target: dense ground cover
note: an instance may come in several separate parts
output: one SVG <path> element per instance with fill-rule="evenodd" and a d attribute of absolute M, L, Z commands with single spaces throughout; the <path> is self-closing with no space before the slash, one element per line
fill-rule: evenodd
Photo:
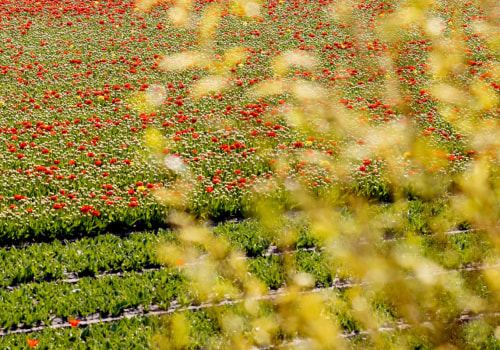
<path fill-rule="evenodd" d="M 328 16 L 328 4 L 280 3 L 267 5 L 271 24 L 252 21 L 243 25 L 230 15 L 223 18 L 217 34 L 215 62 L 223 62 L 222 53 L 228 48 L 242 46 L 246 52 L 231 70 L 229 80 L 234 90 L 200 99 L 190 98 L 191 83 L 209 74 L 209 69 L 193 69 L 180 73 L 164 73 L 158 66 L 161 57 L 190 48 L 197 38 L 194 30 L 172 28 L 163 16 L 164 8 L 157 8 L 150 13 L 135 12 L 133 2 L 107 2 L 86 6 L 81 2 L 63 3 L 53 2 L 3 4 L 1 68 L 2 72 L 2 177 L 2 239 L 14 242 L 101 233 L 105 231 L 160 225 L 163 215 L 150 194 L 159 187 L 171 185 L 176 179 L 140 154 L 144 149 L 144 132 L 149 128 L 158 127 L 170 142 L 164 151 L 193 169 L 195 182 L 189 207 L 195 213 L 218 217 L 242 214 L 249 208 L 243 197 L 259 184 L 279 176 L 299 177 L 320 193 L 339 174 L 329 172 L 328 162 L 349 142 L 362 143 L 366 140 L 307 139 L 283 117 L 290 99 L 290 93 L 260 101 L 247 96 L 236 99 L 244 89 L 270 77 L 267 71 L 271 58 L 289 49 L 315 53 L 321 58 L 314 70 L 298 70 L 288 73 L 293 78 L 303 77 L 345 92 L 339 98 L 346 108 L 359 110 L 365 122 L 382 126 L 390 120 L 400 119 L 400 110 L 390 97 L 377 94 L 389 73 L 355 57 L 375 56 L 386 49 L 370 31 L 373 41 L 360 43 L 352 34 L 348 24 L 336 23 Z M 436 102 L 426 93 L 425 86 L 430 74 L 426 60 L 429 44 L 421 31 L 410 29 L 401 44 L 397 70 L 399 80 L 404 83 L 421 131 L 440 147 L 438 156 L 452 164 L 451 170 L 460 170 L 475 152 L 464 147 L 460 136 L 436 112 Z M 344 170 L 350 178 L 349 186 L 360 192 L 388 200 L 392 195 L 379 170 L 386 164 L 375 155 L 369 159 L 359 159 Z M 489 55 L 487 47 L 479 47 L 477 38 L 470 34 L 470 68 L 463 76 L 485 74 L 484 62 Z M 374 3 L 356 9 L 359 20 L 370 29 L 374 26 L 373 18 L 393 11 L 389 5 Z M 310 156 L 312 165 L 296 163 L 289 169 L 275 168 L 272 160 L 300 153 Z M 133 105 L 134 99 L 153 97 L 155 102 L 147 114 Z M 420 168 L 407 164 L 410 172 L 434 170 L 435 163 Z M 478 18 L 481 12 L 470 6 L 464 16 Z"/>
<path fill-rule="evenodd" d="M 469 219 L 449 208 L 458 185 L 454 178 L 469 169 L 477 157 L 493 154 L 491 148 L 474 149 L 469 138 L 454 126 L 452 116 L 470 112 L 467 106 L 447 111 L 432 92 L 432 83 L 440 78 L 429 56 L 433 51 L 432 30 L 409 22 L 395 42 L 381 37 L 377 27 L 401 8 L 397 2 L 365 1 L 354 4 L 345 19 L 336 12 L 332 1 L 267 1 L 261 4 L 262 20 L 240 18 L 224 8 L 210 47 L 185 70 L 174 69 L 176 53 L 196 50 L 200 43 L 199 22 L 212 1 L 196 1 L 192 7 L 193 25 L 177 28 L 165 14 L 172 4 L 162 4 L 143 12 L 134 1 L 19 1 L 0 3 L 0 243 L 0 310 L 0 326 L 6 331 L 45 325 L 41 333 L 6 335 L 0 339 L 1 348 L 27 348 L 26 339 L 40 339 L 39 348 L 134 348 L 149 348 L 147 341 L 162 322 L 151 316 L 76 329 L 53 330 L 48 327 L 54 320 L 67 324 L 73 318 L 118 316 L 131 308 L 157 306 L 166 311 L 174 300 L 184 306 L 200 302 L 183 275 L 185 261 L 177 259 L 177 266 L 162 269 L 161 243 L 180 243 L 176 232 L 165 230 L 167 214 L 176 203 L 197 217 L 222 220 L 254 214 L 265 199 L 284 212 L 301 206 L 293 194 L 293 180 L 314 197 L 346 204 L 337 224 L 347 232 L 356 212 L 350 196 L 366 199 L 374 205 L 369 212 L 375 236 L 374 250 L 391 256 L 404 249 L 408 236 L 418 253 L 446 271 L 453 269 L 468 283 L 463 288 L 492 306 L 496 301 L 490 285 L 471 267 L 494 259 L 494 241 L 481 232 L 441 235 L 445 231 L 471 228 Z M 314 222 L 290 214 L 276 218 L 275 229 L 291 230 L 291 239 L 255 221 L 221 224 L 210 231 L 247 256 L 249 271 L 270 291 L 290 285 L 289 259 L 297 272 L 312 275 L 315 287 L 327 287 L 354 274 L 341 258 L 328 255 Z M 494 101 L 500 87 L 492 77 L 491 68 L 499 54 L 472 28 L 486 20 L 482 7 L 471 1 L 453 13 L 445 4 L 428 4 L 428 12 L 437 19 L 436 28 L 447 35 L 461 30 L 467 59 L 455 78 L 476 91 L 483 110 L 473 121 L 494 121 L 498 114 Z M 342 288 L 328 303 L 328 312 L 343 332 L 363 331 L 363 325 L 351 309 L 349 292 Z M 186 314 L 195 330 L 190 336 L 192 348 L 217 343 L 217 323 L 209 312 L 199 311 Z M 492 328 L 471 323 L 458 331 L 456 345 L 498 346 Z M 308 103 L 347 113 L 352 122 L 337 126 L 338 133 L 308 110 Z M 368 296 L 377 318 L 390 325 L 399 320 L 398 309 L 383 295 Z M 422 147 L 411 147 L 403 139 L 396 153 L 387 156 L 377 140 L 397 137 L 393 130 L 410 129 L 406 135 Z M 198 97 L 196 84 L 209 76 L 223 77 L 222 89 Z M 409 335 L 404 346 L 432 346 L 433 342 Z M 369 340 L 353 339 L 351 346 L 368 347 Z M 380 64 L 390 52 L 394 65 Z M 398 94 L 391 94 L 390 84 L 398 85 Z M 245 312 L 232 305 L 231 313 Z M 262 306 L 264 315 L 274 306 Z M 354 131 L 368 127 L 369 134 Z"/>
<path fill-rule="evenodd" d="M 58 344 L 73 344 L 84 348 L 90 344 L 98 348 L 106 348 L 106 344 L 121 341 L 133 343 L 133 338 L 139 335 L 150 341 L 153 333 L 160 332 L 159 324 L 155 317 L 131 321 L 117 321 L 116 326 L 102 325 L 89 325 L 87 330 L 62 330 L 56 332 L 48 327 L 63 324 L 69 327 L 69 319 L 91 320 L 97 314 L 102 318 L 119 316 L 131 309 L 143 306 L 145 314 L 156 305 L 162 310 L 168 310 L 174 300 L 182 306 L 196 305 L 196 297 L 182 275 L 182 265 L 176 268 L 150 269 L 159 266 L 155 249 L 162 242 L 169 242 L 177 239 L 173 233 L 164 231 L 157 234 L 151 232 L 134 234 L 124 238 L 105 236 L 62 244 L 57 241 L 50 244 L 33 245 L 23 249 L 15 248 L 1 250 L 4 286 L 10 287 L 1 291 L 3 313 L 0 322 L 2 329 L 12 331 L 45 325 L 47 329 L 37 334 L 14 334 L 5 336 L 0 340 L 5 348 L 25 347 L 25 339 L 39 338 L 48 348 L 57 348 Z M 242 249 L 250 258 L 248 264 L 249 270 L 271 290 L 282 288 L 287 282 L 287 276 L 283 266 L 284 255 L 268 254 L 270 245 L 277 247 L 283 246 L 273 234 L 254 221 L 244 221 L 240 223 L 227 223 L 216 228 L 214 234 L 228 238 L 236 249 Z M 341 260 L 332 260 L 322 249 L 322 244 L 311 236 L 311 232 L 303 220 L 291 220 L 287 218 L 285 226 L 299 231 L 292 256 L 299 272 L 305 272 L 313 275 L 317 287 L 327 287 L 340 277 L 349 278 L 349 271 L 344 268 Z M 487 240 L 479 235 L 459 233 L 449 236 L 445 243 L 434 237 L 422 237 L 420 244 L 421 253 L 437 263 L 450 262 L 444 257 L 454 255 L 453 264 L 449 268 L 473 266 L 487 259 L 490 249 L 485 245 Z M 350 311 L 346 297 L 348 290 L 340 288 L 329 309 L 333 316 L 338 318 L 344 332 L 363 331 L 362 327 Z M 192 346 L 199 346 L 206 342 L 219 342 L 211 330 L 216 325 L 210 325 L 212 315 L 203 310 L 193 316 Z M 396 314 L 388 302 L 379 296 L 374 296 L 373 304 L 382 319 L 396 321 Z M 486 298 L 490 292 L 484 282 L 474 280 L 479 277 L 478 273 L 463 271 L 464 276 L 474 282 L 470 285 Z M 380 243 L 379 249 L 383 251 L 405 243 L 401 240 Z M 149 346 L 147 341 L 142 340 L 135 346 Z M 332 269 L 338 273 L 332 276 Z M 127 328 L 131 334 L 126 335 Z"/>

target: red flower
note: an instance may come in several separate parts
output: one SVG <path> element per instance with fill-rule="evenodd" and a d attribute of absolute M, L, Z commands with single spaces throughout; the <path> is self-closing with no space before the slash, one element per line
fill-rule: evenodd
<path fill-rule="evenodd" d="M 77 327 L 78 325 L 81 321 L 76 319 L 70 318 L 69 317 L 68 321 L 71 325 L 73 327 Z"/>
<path fill-rule="evenodd" d="M 211 192 L 215 189 L 212 187 L 207 187 L 206 190 L 209 194 Z"/>
<path fill-rule="evenodd" d="M 128 206 L 131 207 L 137 207 L 138 205 L 138 203 L 137 202 L 133 202 L 133 201 L 129 203 Z"/>
<path fill-rule="evenodd" d="M 32 347 L 36 347 L 40 342 L 39 340 L 28 339 L 26 340 L 29 346 Z"/>
<path fill-rule="evenodd" d="M 97 210 L 93 210 L 90 214 L 93 216 L 100 216 L 100 212 Z"/>
<path fill-rule="evenodd" d="M 87 206 L 83 206 L 80 210 L 83 214 L 88 214 L 90 211 L 94 209 L 92 206 L 86 205 Z"/>

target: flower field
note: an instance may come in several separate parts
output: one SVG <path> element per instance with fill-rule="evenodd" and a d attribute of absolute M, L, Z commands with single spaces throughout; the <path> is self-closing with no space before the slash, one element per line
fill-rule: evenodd
<path fill-rule="evenodd" d="M 207 68 L 165 74 L 159 66 L 162 57 L 190 48 L 196 40 L 195 32 L 173 28 L 160 16 L 165 10 L 158 7 L 150 13 L 134 12 L 134 2 L 103 2 L 86 6 L 77 1 L 62 5 L 57 2 L 3 4 L 2 47 L 2 151 L 1 238 L 13 242 L 32 241 L 160 225 L 163 217 L 151 194 L 155 189 L 171 185 L 175 180 L 143 156 L 145 131 L 158 128 L 170 143 L 162 151 L 194 170 L 195 182 L 189 206 L 193 212 L 216 218 L 243 214 L 245 210 L 244 196 L 259 183 L 272 184 L 275 176 L 295 176 L 319 191 L 335 178 L 327 170 L 329 162 L 344 145 L 329 139 L 308 140 L 281 115 L 289 108 L 286 95 L 261 99 L 236 99 L 244 89 L 265 79 L 270 60 L 279 53 L 296 48 L 303 52 L 315 52 L 321 59 L 314 70 L 289 72 L 290 77 L 312 80 L 327 87 L 333 84 L 346 92 L 338 99 L 348 109 L 361 110 L 367 122 L 380 124 L 398 118 L 397 106 L 388 97 L 375 95 L 387 75 L 382 68 L 358 67 L 354 58 L 362 48 L 375 55 L 385 49 L 375 41 L 354 45 L 346 26 L 333 26 L 325 10 L 327 3 L 311 9 L 300 19 L 295 4 L 270 6 L 273 26 L 253 21 L 241 27 L 228 15 L 221 24 L 217 49 L 221 51 L 242 45 L 246 52 L 230 71 L 229 84 L 234 85 L 234 90 L 200 99 L 190 98 L 190 85 L 209 73 Z M 421 133 L 428 133 L 433 142 L 445 144 L 447 152 L 440 155 L 459 170 L 474 153 L 461 143 L 461 137 L 433 112 L 436 106 L 423 87 L 430 74 L 423 58 L 429 47 L 425 40 L 414 41 L 420 33 L 414 33 L 414 37 L 401 44 L 402 59 L 397 70 L 399 80 L 407 82 L 414 113 L 420 115 Z M 375 157 L 354 162 L 344 171 L 357 180 L 350 187 L 377 196 L 389 196 L 377 169 L 385 165 Z M 284 154 L 290 157 L 297 153 L 309 155 L 315 166 L 297 163 L 293 169 L 277 169 L 271 162 Z M 358 9 L 360 20 L 367 21 L 392 9 L 374 5 Z M 154 96 L 159 103 L 151 104 L 148 114 L 134 107 L 134 98 Z M 479 62 L 490 56 L 486 49 L 471 52 L 471 61 Z M 485 74 L 483 65 L 474 65 L 475 75 Z M 222 55 L 215 53 L 215 62 L 223 60 Z M 270 144 L 263 156 L 262 144 Z M 429 169 L 408 169 L 415 172 L 433 170 Z M 290 25 L 288 17 L 298 19 Z M 277 115 L 271 122 L 268 114 Z"/>
<path fill-rule="evenodd" d="M 483 193 L 462 184 L 483 158 L 496 167 L 500 85 L 499 42 L 481 31 L 491 18 L 480 1 L 456 4 L 451 2 L 346 1 L 344 8 L 332 0 L 289 0 L 248 2 L 243 15 L 235 9 L 240 2 L 198 0 L 189 5 L 189 19 L 174 2 L 99 0 L 20 0 L 0 2 L 0 305 L 0 349 L 75 349 L 224 348 L 215 334 L 223 328 L 218 319 L 203 308 L 188 310 L 203 303 L 201 295 L 191 288 L 184 270 L 199 263 L 192 256 L 214 253 L 201 243 L 186 255 L 168 247 L 186 244 L 168 217 L 180 209 L 197 218 L 216 222 L 206 229 L 230 251 L 240 251 L 250 274 L 271 295 L 291 285 L 289 263 L 297 274 L 312 276 L 312 287 L 339 292 L 325 304 L 324 316 L 335 321 L 348 347 L 384 347 L 433 348 L 433 339 L 410 333 L 402 346 L 393 335 L 371 342 L 361 335 L 367 327 L 352 301 L 356 268 L 346 262 L 350 257 L 328 239 L 332 221 L 343 232 L 391 258 L 405 249 L 408 236 L 414 253 L 446 272 L 458 274 L 466 294 L 447 290 L 435 298 L 443 301 L 448 291 L 456 298 L 474 299 L 476 307 L 448 310 L 444 320 L 459 318 L 463 309 L 484 311 L 484 305 L 497 305 L 496 291 L 476 266 L 495 262 L 498 240 L 490 234 L 498 207 L 498 196 L 489 203 L 487 226 L 477 225 L 479 216 L 456 205 L 460 194 Z M 472 322 L 457 326 L 452 340 L 457 347 L 500 348 L 496 318 L 485 327 Z M 368 296 L 378 325 L 394 325 L 408 315 L 379 292 Z M 176 307 L 191 326 L 190 343 L 167 347 L 165 341 Z M 316 201 L 342 207 L 329 224 L 314 217 Z M 215 305 L 237 315 L 247 312 L 239 303 Z M 273 304 L 265 298 L 258 320 L 268 317 Z M 421 26 L 412 19 L 424 12 L 432 21 Z M 294 336 L 276 331 L 275 339 L 293 342 Z M 451 82 L 472 93 L 467 102 Z M 271 340 L 255 340 L 255 347 L 271 347 Z M 402 12 L 407 19 L 399 32 L 395 29 Z M 488 132 L 473 134 L 476 125 L 486 125 Z M 460 60 L 451 54 L 456 51 L 467 58 Z M 361 216 L 361 202 L 370 203 Z M 372 253 L 358 246 L 360 255 Z M 499 175 L 491 170 L 492 184 Z M 402 263 L 405 274 L 413 268 Z M 259 216 L 273 223 L 259 222 Z"/>

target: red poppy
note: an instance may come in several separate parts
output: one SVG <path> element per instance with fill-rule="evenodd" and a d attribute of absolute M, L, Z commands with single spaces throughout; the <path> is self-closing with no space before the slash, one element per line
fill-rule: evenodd
<path fill-rule="evenodd" d="M 83 206 L 80 210 L 83 214 L 88 214 L 90 211 L 94 209 L 92 206 L 86 205 L 87 206 Z"/>
<path fill-rule="evenodd" d="M 81 321 L 82 320 L 72 319 L 74 318 L 69 318 L 68 321 L 71 325 L 73 327 L 77 327 L 78 325 Z"/>
<path fill-rule="evenodd" d="M 29 346 L 32 347 L 36 347 L 40 342 L 39 340 L 29 339 L 26 340 Z"/>

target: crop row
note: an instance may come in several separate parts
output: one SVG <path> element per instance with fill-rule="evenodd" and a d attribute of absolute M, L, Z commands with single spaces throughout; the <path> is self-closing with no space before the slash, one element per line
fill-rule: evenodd
<path fill-rule="evenodd" d="M 177 269 L 167 268 L 156 271 L 147 271 L 142 273 L 126 272 L 121 276 L 105 276 L 95 279 L 85 277 L 73 284 L 52 282 L 32 283 L 24 284 L 10 291 L 0 290 L 0 305 L 5 312 L 0 315 L 0 326 L 6 329 L 21 326 L 31 326 L 39 323 L 50 324 L 55 317 L 64 319 L 82 317 L 98 312 L 104 315 L 118 315 L 128 308 L 155 304 L 168 309 L 170 301 L 174 299 L 182 305 L 188 305 L 193 301 L 188 285 L 180 273 L 182 266 Z M 337 277 L 347 278 L 349 273 L 340 261 L 329 259 L 324 252 L 298 250 L 290 253 L 293 258 L 296 271 L 308 273 L 314 279 L 316 286 L 331 286 Z M 288 279 L 284 264 L 284 256 L 272 255 L 265 257 L 257 257 L 247 260 L 249 270 L 269 288 L 276 290 L 282 287 Z M 478 268 L 462 268 L 463 277 L 471 281 L 471 288 L 484 297 L 488 296 L 488 287 L 476 277 Z M 442 256 L 450 258 L 454 253 L 460 258 L 460 252 L 447 251 Z M 459 250 L 462 244 L 469 245 L 465 239 L 457 240 Z M 468 257 L 467 248 L 463 257 Z"/>
<path fill-rule="evenodd" d="M 146 305 L 145 312 L 151 303 L 158 302 L 167 310 L 173 298 L 182 305 L 188 305 L 192 302 L 185 284 L 178 272 L 164 272 L 147 273 L 142 275 L 126 274 L 123 279 L 105 277 L 99 280 L 83 279 L 75 285 L 68 285 L 52 283 L 28 284 L 13 292 L 1 293 L 2 305 L 2 309 L 7 311 L 6 315 L 10 315 L 26 324 L 36 325 L 41 323 L 48 324 L 56 318 L 65 320 L 70 317 L 81 318 L 97 312 L 104 316 L 121 314 L 128 308 Z M 297 251 L 295 255 L 297 270 L 310 273 L 315 277 L 317 285 L 332 286 L 331 270 L 336 270 L 321 252 L 305 252 Z M 281 287 L 287 278 L 282 265 L 282 257 L 276 256 L 255 258 L 249 261 L 250 270 L 271 288 L 275 289 Z M 347 312 L 348 306 L 343 299 L 343 292 L 340 292 L 339 297 L 335 299 L 335 304 L 332 308 L 341 328 L 348 332 L 359 332 L 362 328 L 359 322 Z M 487 286 L 478 282 L 477 276 L 469 271 L 463 270 L 464 278 L 470 280 L 482 297 L 488 297 Z M 374 308 L 394 322 L 395 312 L 385 301 L 374 301 Z M 449 237 L 458 249 L 474 244 L 474 239 L 468 243 L 467 238 L 473 235 L 450 235 Z M 206 334 L 199 338 L 194 333 L 192 340 L 199 346 L 198 341 L 207 341 Z M 52 310 L 49 317 L 41 315 L 48 308 Z M 22 339 L 22 337 L 8 336 L 8 339 Z M 88 301 L 92 299 L 96 302 L 93 304 Z M 450 256 L 449 252 L 444 255 Z"/>
<path fill-rule="evenodd" d="M 0 289 L 0 306 L 4 312 L 0 316 L 0 326 L 5 329 L 15 328 L 19 326 L 30 327 L 41 322 L 48 326 L 55 317 L 63 319 L 81 317 L 99 312 L 103 315 L 117 316 L 125 309 L 141 305 L 145 306 L 153 304 L 168 309 L 170 301 L 174 298 L 183 305 L 189 305 L 192 299 L 187 285 L 179 270 L 171 269 L 163 269 L 158 271 L 148 271 L 144 273 L 124 273 L 123 277 L 111 276 L 104 276 L 98 279 L 84 278 L 74 284 L 45 282 L 24 284 L 10 291 Z M 284 281 L 283 272 L 279 265 L 280 261 L 274 257 L 259 258 L 251 264 L 250 269 L 270 287 L 275 289 L 281 287 Z M 266 276 L 260 273 L 266 271 Z"/>
<path fill-rule="evenodd" d="M 182 300 L 182 296 L 187 294 L 186 286 L 180 274 L 172 270 L 150 271 L 143 274 L 127 273 L 121 278 L 112 276 L 95 279 L 85 278 L 74 284 L 60 283 L 46 283 L 48 282 L 26 284 L 11 291 L 0 290 L 1 309 L 4 311 L 0 317 L 0 326 L 6 329 L 14 328 L 22 325 L 29 327 L 40 322 L 48 326 L 55 317 L 64 319 L 81 317 L 99 312 L 105 315 L 118 315 L 126 308 L 142 305 L 157 304 L 167 308 L 171 300 L 176 296 L 178 300 Z"/>
<path fill-rule="evenodd" d="M 155 316 L 144 317 L 140 316 L 129 319 L 125 318 L 112 323 L 100 323 L 85 327 L 80 326 L 75 328 L 57 329 L 46 328 L 41 331 L 28 334 L 16 334 L 0 337 L 0 348 L 7 350 L 15 350 L 26 349 L 28 341 L 36 343 L 39 349 L 110 349 L 124 348 L 129 349 L 145 350 L 153 349 L 155 342 L 161 341 L 160 333 L 162 324 L 168 322 L 168 318 L 163 320 Z M 193 328 L 188 337 L 189 341 L 188 349 L 195 349 L 216 341 L 213 323 L 214 323 L 213 314 L 206 310 L 191 312 L 183 312 L 183 316 L 192 324 Z M 493 325 L 485 329 L 481 321 L 473 321 L 463 325 L 460 330 L 460 338 L 464 349 L 483 348 L 494 349 L 500 346 L 499 341 L 495 338 Z M 344 333 L 351 335 L 347 338 L 350 345 L 354 347 L 371 348 L 371 339 L 362 332 Z M 412 336 L 411 329 L 406 329 L 407 341 L 406 345 L 414 349 L 419 348 L 431 348 L 432 344 L 425 340 Z M 390 328 L 384 327 L 380 336 L 387 348 L 394 346 L 395 339 Z M 293 344 L 294 340 L 283 340 L 283 344 Z M 232 306 L 231 310 L 237 310 L 238 306 Z"/>
<path fill-rule="evenodd" d="M 160 241 L 172 238 L 172 232 L 160 230 L 157 234 L 151 232 L 137 233 L 122 239 L 112 235 L 105 235 L 92 238 L 85 238 L 69 243 L 58 241 L 33 245 L 23 248 L 0 249 L 0 279 L 3 286 L 17 285 L 28 282 L 38 282 L 64 279 L 70 273 L 79 277 L 94 276 L 100 273 L 113 272 L 138 271 L 145 268 L 161 266 L 154 256 L 154 248 Z"/>
<path fill-rule="evenodd" d="M 114 276 L 106 276 L 96 279 L 86 277 L 73 284 L 53 282 L 31 283 L 22 285 L 12 290 L 0 290 L 0 306 L 4 311 L 0 317 L 0 327 L 7 329 L 19 327 L 30 327 L 42 323 L 49 326 L 52 320 L 84 317 L 98 312 L 105 316 L 115 316 L 121 314 L 125 309 L 142 305 L 147 309 L 147 305 L 157 305 L 161 308 L 168 309 L 170 302 L 174 299 L 183 306 L 189 305 L 193 300 L 187 283 L 180 273 L 181 268 L 177 269 L 166 268 L 158 271 L 148 271 L 143 273 L 125 272 L 122 277 Z M 257 258 L 248 260 L 250 271 L 271 289 L 277 289 L 283 286 L 286 279 L 282 257 L 275 256 Z M 328 265 L 320 253 L 298 251 L 296 257 L 298 271 L 311 273 L 315 278 L 318 285 L 330 286 L 334 278 Z"/>
<path fill-rule="evenodd" d="M 152 349 L 151 344 L 151 340 L 154 334 L 159 331 L 160 321 L 157 317 L 136 317 L 129 319 L 124 319 L 111 323 L 101 323 L 86 327 L 82 327 L 66 329 L 57 329 L 45 328 L 41 331 L 27 335 L 23 334 L 14 334 L 0 338 L 0 348 L 7 350 L 15 350 L 26 349 L 29 341 L 34 341 L 37 345 L 38 349 L 106 349 L 132 349 L 141 350 Z"/>
<path fill-rule="evenodd" d="M 345 341 L 346 348 L 359 349 L 389 349 L 393 348 L 416 349 L 431 349 L 436 347 L 432 340 L 422 337 L 406 324 L 390 318 L 387 323 L 378 329 L 366 330 L 358 328 L 360 324 L 356 322 L 355 318 L 346 311 L 345 301 L 341 295 L 330 302 L 324 310 L 324 315 L 336 320 L 339 329 L 344 332 L 339 334 Z M 245 313 L 239 304 L 224 309 L 212 310 L 203 310 L 192 312 L 186 312 L 182 314 L 192 326 L 189 336 L 189 349 L 197 349 L 204 348 L 208 345 L 215 348 L 223 342 L 218 333 L 219 329 L 215 325 L 217 321 L 217 316 L 225 312 L 241 316 L 245 322 Z M 500 349 L 500 341 L 495 335 L 495 326 L 500 325 L 500 318 L 496 315 L 482 315 L 490 318 L 487 326 L 480 318 L 464 318 L 463 322 L 457 329 L 457 341 L 461 348 L 469 350 L 476 349 Z M 274 340 L 281 344 L 283 348 L 300 348 L 311 344 L 299 337 L 286 337 L 279 335 Z M 264 319 L 268 314 L 269 310 L 258 313 Z M 162 337 L 158 337 L 154 340 L 161 341 Z M 397 338 L 403 334 L 403 340 Z M 250 325 L 244 324 L 250 329 Z M 266 306 L 261 309 L 266 310 Z M 168 322 L 168 318 L 164 322 Z"/>
<path fill-rule="evenodd" d="M 149 232 L 136 233 L 124 238 L 111 235 L 105 235 L 92 238 L 84 238 L 69 242 L 56 240 L 51 243 L 43 243 L 21 247 L 5 247 L 0 250 L 0 285 L 5 287 L 30 282 L 58 280 L 71 276 L 76 277 L 94 276 L 99 274 L 141 270 L 145 268 L 155 268 L 161 266 L 155 255 L 155 249 L 160 242 L 176 240 L 176 232 L 160 230 L 155 233 Z M 423 235 L 421 245 L 422 252 L 444 266 L 455 268 L 462 265 L 481 261 L 487 258 L 491 245 L 484 241 L 485 237 L 477 232 L 472 235 L 460 234 L 447 237 L 445 243 L 439 238 Z M 255 220 L 244 220 L 239 222 L 228 222 L 220 224 L 213 229 L 213 233 L 228 240 L 233 247 L 243 252 L 250 257 L 263 256 L 272 244 L 276 249 L 286 249 L 281 237 Z M 283 217 L 277 219 L 282 228 L 286 228 L 295 238 L 287 243 L 298 249 L 317 247 L 321 247 L 322 243 L 315 236 L 306 220 Z M 428 233 L 429 227 L 427 213 L 437 209 L 434 205 L 426 209 L 418 202 L 410 202 L 410 209 L 406 220 L 409 232 Z M 389 238 L 395 235 L 394 228 Z M 400 237 L 401 231 L 395 236 Z"/>
<path fill-rule="evenodd" d="M 6 287 L 31 282 L 51 281 L 72 278 L 92 277 L 101 274 L 117 273 L 131 271 L 140 271 L 144 269 L 161 267 L 155 253 L 157 246 L 162 242 L 176 240 L 176 232 L 160 230 L 155 233 L 151 232 L 134 233 L 124 239 L 111 235 L 105 235 L 92 238 L 83 238 L 72 242 L 56 241 L 21 247 L 4 248 L 0 250 L 0 285 Z M 445 241 L 436 236 L 422 236 L 420 245 L 421 253 L 447 268 L 457 268 L 463 265 L 485 261 L 491 253 L 491 245 L 479 231 L 472 234 L 461 233 L 447 236 Z M 231 246 L 243 252 L 249 257 L 265 256 L 271 246 L 279 250 L 283 245 L 281 238 L 254 220 L 245 220 L 237 223 L 229 222 L 220 224 L 212 230 L 216 236 L 222 236 L 230 242 Z M 292 247 L 297 249 L 321 247 L 321 242 L 314 235 L 306 221 L 298 219 L 282 218 L 283 226 L 296 234 Z M 393 242 L 380 242 L 380 249 L 393 249 L 392 246 L 406 243 L 404 239 Z M 410 220 L 414 221 L 419 220 L 420 214 L 415 214 Z M 347 276 L 345 271 L 342 276 Z"/>
<path fill-rule="evenodd" d="M 5 287 L 30 282 L 38 282 L 65 279 L 68 275 L 82 277 L 91 277 L 99 274 L 132 271 L 139 271 L 143 269 L 159 267 L 160 263 L 157 258 L 155 252 L 160 242 L 173 241 L 177 240 L 175 231 L 161 229 L 156 232 L 143 232 L 135 233 L 123 238 L 113 235 L 104 235 L 91 238 L 88 237 L 69 242 L 56 240 L 51 243 L 32 244 L 25 247 L 5 247 L 0 250 L 0 277 L 1 285 Z M 278 243 L 272 236 L 270 232 L 259 225 L 257 221 L 247 220 L 235 223 L 230 222 L 219 225 L 213 229 L 214 234 L 225 237 L 233 247 L 252 257 L 262 255 L 266 253 L 271 243 Z M 314 246 L 315 241 L 307 230 L 300 226 L 301 233 L 297 240 L 297 248 L 306 248 Z"/>

